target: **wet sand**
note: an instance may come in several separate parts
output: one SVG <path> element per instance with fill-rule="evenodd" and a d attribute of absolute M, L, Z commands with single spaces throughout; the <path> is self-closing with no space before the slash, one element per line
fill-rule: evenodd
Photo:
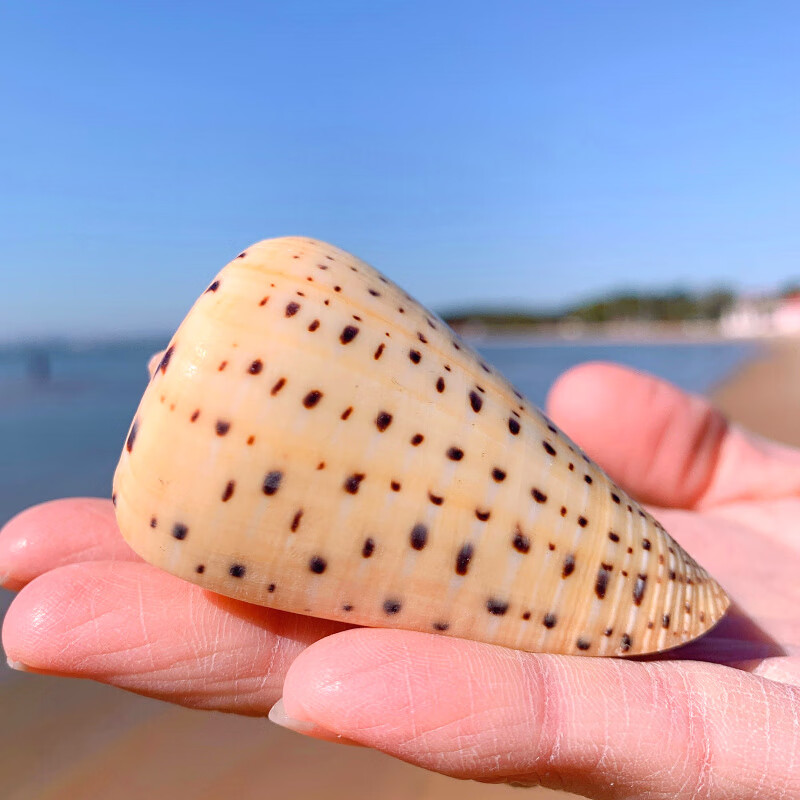
<path fill-rule="evenodd" d="M 8 672 L 0 683 L 0 783 L 5 800 L 160 800 L 212 800 L 229 796 L 244 800 L 274 796 L 282 798 L 339 800 L 419 798 L 423 800 L 484 800 L 520 796 L 517 789 L 452 780 L 399 762 L 372 751 L 309 740 L 272 726 L 268 721 L 186 710 L 91 683 Z M 764 435 L 800 446 L 800 341 L 768 343 L 763 353 L 715 390 L 713 398 L 731 418 Z M 565 800 L 573 795 L 538 789 L 524 795 L 535 800 Z"/>

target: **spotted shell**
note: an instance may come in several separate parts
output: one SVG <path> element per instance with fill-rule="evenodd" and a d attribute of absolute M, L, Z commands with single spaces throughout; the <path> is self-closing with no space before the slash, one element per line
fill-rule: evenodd
<path fill-rule="evenodd" d="M 282 238 L 256 243 L 227 265 L 202 294 L 174 336 L 152 376 L 127 437 L 114 480 L 116 514 L 123 536 L 146 561 L 221 594 L 274 608 L 359 624 L 435 632 L 531 651 L 594 655 L 632 655 L 665 650 L 700 636 L 720 619 L 730 602 L 722 589 L 667 533 L 661 524 L 607 477 L 583 452 L 438 319 L 376 270 L 342 250 L 309 238 Z"/>

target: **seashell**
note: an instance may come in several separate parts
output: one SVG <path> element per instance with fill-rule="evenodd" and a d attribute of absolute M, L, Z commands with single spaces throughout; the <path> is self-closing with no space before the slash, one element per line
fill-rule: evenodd
<path fill-rule="evenodd" d="M 273 608 L 364 625 L 428 631 L 538 652 L 621 656 L 663 651 L 700 636 L 722 617 L 730 603 L 724 591 L 667 533 L 660 523 L 617 486 L 572 442 L 437 318 L 373 268 L 338 248 L 307 238 L 282 238 L 256 243 L 225 267 L 196 302 L 155 369 L 129 431 L 114 479 L 116 514 L 123 536 L 146 561 L 217 593 Z"/>

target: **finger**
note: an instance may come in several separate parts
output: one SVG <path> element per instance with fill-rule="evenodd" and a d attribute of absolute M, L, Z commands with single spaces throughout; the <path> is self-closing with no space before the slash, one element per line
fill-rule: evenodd
<path fill-rule="evenodd" d="M 800 796 L 800 774 L 793 764 L 800 737 L 797 724 L 800 690 L 722 667 L 697 663 L 637 663 L 614 660 L 526 654 L 482 644 L 410 632 L 358 629 L 335 635 L 310 646 L 290 667 L 284 687 L 283 711 L 291 719 L 376 748 L 412 763 L 459 778 L 539 784 L 597 798 L 736 798 Z"/>
<path fill-rule="evenodd" d="M 343 628 L 340 624 L 279 612 L 221 597 L 140 562 L 93 562 L 62 567 L 37 578 L 20 592 L 7 611 L 2 633 L 7 658 L 26 669 L 72 677 L 88 678 L 187 706 L 264 716 L 279 696 L 286 668 L 303 648 L 320 637 Z"/>
<path fill-rule="evenodd" d="M 8 522 L 0 531 L 0 586 L 17 591 L 36 577 L 59 566 L 83 561 L 106 560 L 141 560 L 123 539 L 117 526 L 111 501 L 92 498 L 74 498 L 51 501 L 25 510 Z"/>
<path fill-rule="evenodd" d="M 706 507 L 739 499 L 780 497 L 800 491 L 800 452 L 768 442 L 726 423 L 725 418 L 704 399 L 686 394 L 665 381 L 616 365 L 594 363 L 583 365 L 567 372 L 555 384 L 548 399 L 548 408 L 553 419 L 593 457 L 612 477 L 643 502 L 667 507 L 686 508 Z"/>

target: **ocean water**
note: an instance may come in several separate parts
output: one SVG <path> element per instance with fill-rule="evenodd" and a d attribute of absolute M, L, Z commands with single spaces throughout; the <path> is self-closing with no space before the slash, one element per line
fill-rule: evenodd
<path fill-rule="evenodd" d="M 109 496 L 113 472 L 127 430 L 147 380 L 146 365 L 150 355 L 164 346 L 164 341 L 152 340 L 80 347 L 68 346 L 0 348 L 0 524 L 28 505 L 63 496 L 78 495 Z M 570 343 L 537 341 L 521 343 L 476 343 L 481 353 L 533 402 L 542 406 L 550 384 L 565 370 L 581 362 L 599 360 L 614 361 L 659 375 L 692 392 L 706 392 L 755 351 L 754 346 L 745 343 L 653 344 Z"/>

